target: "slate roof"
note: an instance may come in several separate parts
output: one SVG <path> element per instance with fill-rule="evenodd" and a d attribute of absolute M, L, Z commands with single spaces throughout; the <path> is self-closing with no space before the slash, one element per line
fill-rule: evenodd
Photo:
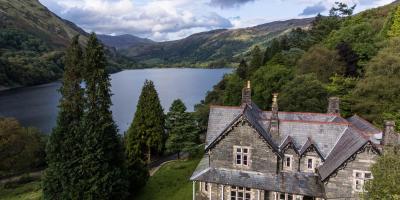
<path fill-rule="evenodd" d="M 310 147 L 314 148 L 319 154 L 325 162 L 318 169 L 319 176 L 322 181 L 326 180 L 332 174 L 352 156 L 365 145 L 369 143 L 373 144 L 378 142 L 372 138 L 382 132 L 373 125 L 356 115 L 347 119 L 342 118 L 340 115 L 334 114 L 317 113 L 283 112 L 279 111 L 278 115 L 279 121 L 279 137 L 273 137 L 269 131 L 272 111 L 262 111 L 253 102 L 250 104 L 245 104 L 240 107 L 231 107 L 211 106 L 205 148 L 210 150 L 221 139 L 223 134 L 227 134 L 230 130 L 231 126 L 241 119 L 247 120 L 252 126 L 271 146 L 279 155 L 283 155 L 282 151 L 288 144 L 292 143 L 296 151 L 301 155 Z M 295 189 L 302 193 L 313 192 L 317 192 L 312 196 L 317 196 L 319 190 L 314 190 L 315 182 L 309 183 L 307 178 L 302 175 L 279 175 L 254 174 L 248 173 L 244 175 L 240 172 L 218 169 L 214 169 L 205 167 L 201 173 L 193 174 L 193 180 L 200 180 L 204 181 L 224 183 L 225 180 L 240 186 L 240 184 L 249 184 L 246 187 L 267 189 L 267 187 L 277 187 L 275 188 L 269 188 L 274 191 L 284 191 L 289 188 L 292 193 Z M 298 184 L 301 179 L 302 183 L 311 184 L 309 188 L 296 188 L 290 184 Z M 279 185 L 281 181 L 285 181 L 286 185 Z M 251 183 L 250 178 L 254 178 L 255 183 Z M 271 182 L 265 186 L 266 180 Z M 298 179 L 293 177 L 301 177 Z"/>
<path fill-rule="evenodd" d="M 320 182 L 317 176 L 311 174 L 299 173 L 282 172 L 278 174 L 274 173 L 260 173 L 249 171 L 231 169 L 219 168 L 208 168 L 197 175 L 191 177 L 191 180 L 229 185 L 272 191 L 275 191 L 285 193 L 289 193 L 303 195 L 307 196 L 324 197 L 324 191 L 322 182 Z"/>

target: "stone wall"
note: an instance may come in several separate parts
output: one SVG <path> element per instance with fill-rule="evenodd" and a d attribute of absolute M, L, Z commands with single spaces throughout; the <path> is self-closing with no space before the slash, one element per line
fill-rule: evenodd
<path fill-rule="evenodd" d="M 325 182 L 325 189 L 326 195 L 328 199 L 359 199 L 359 193 L 353 191 L 353 180 L 354 182 L 353 174 L 353 170 L 370 171 L 371 166 L 375 161 L 378 155 L 373 152 L 367 149 L 366 151 L 357 155 L 354 161 L 350 161 L 344 169 L 338 171 L 337 175 L 330 178 L 326 184 Z"/>
<path fill-rule="evenodd" d="M 276 173 L 277 169 L 278 157 L 272 150 L 266 142 L 247 122 L 243 122 L 235 127 L 211 150 L 210 155 L 210 159 L 211 167 L 221 168 L 240 169 L 252 171 L 256 171 L 266 173 Z M 248 167 L 240 166 L 236 166 L 234 163 L 235 159 L 234 150 L 234 146 L 245 146 L 250 148 L 249 165 Z"/>

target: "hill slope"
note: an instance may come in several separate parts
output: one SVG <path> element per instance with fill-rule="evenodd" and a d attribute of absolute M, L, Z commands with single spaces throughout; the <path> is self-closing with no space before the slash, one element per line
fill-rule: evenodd
<path fill-rule="evenodd" d="M 87 33 L 83 30 L 74 24 L 57 16 L 40 3 L 38 0 L 0 0 L 0 28 L 13 28 L 25 31 L 41 39 L 53 47 L 66 47 L 69 43 L 71 38 L 78 34 L 84 35 L 81 38 L 82 42 L 86 40 Z"/>
<path fill-rule="evenodd" d="M 305 19 L 295 19 L 284 21 L 277 21 L 248 28 L 236 29 L 224 29 L 216 30 L 194 34 L 186 38 L 180 40 L 146 44 L 121 50 L 121 53 L 138 61 L 154 66 L 217 66 L 226 64 L 226 62 L 232 62 L 232 57 L 238 59 L 249 50 L 249 48 L 255 45 L 265 46 L 271 39 L 288 31 L 297 27 L 304 28 L 308 27 L 314 18 L 307 18 Z"/>
<path fill-rule="evenodd" d="M 73 23 L 59 17 L 50 11 L 37 0 L 0 0 L 0 90 L 11 87 L 41 84 L 59 79 L 62 75 L 63 69 L 64 50 L 69 44 L 72 37 L 78 34 L 80 35 L 80 43 L 84 46 L 86 43 L 88 34 Z M 108 69 L 109 73 L 118 71 L 122 68 L 131 68 L 135 67 L 134 61 L 118 54 L 115 48 L 106 47 L 106 54 L 109 62 Z"/>
<path fill-rule="evenodd" d="M 115 47 L 117 49 L 123 49 L 131 47 L 135 47 L 148 44 L 152 44 L 155 42 L 149 39 L 143 38 L 142 38 L 127 34 L 123 34 L 125 35 L 112 36 L 108 35 L 98 35 L 98 38 L 106 45 L 111 47 Z"/>

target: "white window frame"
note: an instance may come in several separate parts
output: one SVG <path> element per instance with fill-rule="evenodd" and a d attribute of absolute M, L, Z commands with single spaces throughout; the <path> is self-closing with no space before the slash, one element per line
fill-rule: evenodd
<path fill-rule="evenodd" d="M 312 172 L 314 173 L 316 168 L 322 164 L 320 158 L 318 158 L 311 156 L 306 156 L 305 163 L 305 167 L 306 171 Z M 311 167 L 310 169 L 309 167 L 309 160 L 312 160 Z"/>
<path fill-rule="evenodd" d="M 303 196 L 301 195 L 297 195 L 293 194 L 285 193 L 274 192 L 274 200 L 302 200 L 303 198 Z M 282 196 L 280 195 L 284 195 L 286 197 L 283 199 L 279 198 Z M 289 199 L 289 196 L 292 196 L 292 199 Z"/>
<path fill-rule="evenodd" d="M 373 175 L 372 175 L 371 171 L 353 170 L 353 191 L 356 192 L 366 192 L 366 190 L 364 188 L 365 182 L 369 180 L 373 179 Z M 365 177 L 366 174 L 370 174 L 370 177 L 368 178 Z M 358 185 L 361 187 L 357 188 L 357 186 Z M 358 177 L 357 175 L 358 173 Z"/>
<path fill-rule="evenodd" d="M 229 199 L 230 200 L 252 200 L 252 189 L 250 188 L 242 187 L 230 186 Z M 240 197 L 239 194 L 241 191 L 243 195 L 243 197 Z M 248 199 L 247 196 L 247 195 L 249 195 Z M 236 195 L 233 195 L 234 194 Z"/>
<path fill-rule="evenodd" d="M 293 155 L 287 154 L 284 155 L 284 160 L 283 169 L 288 171 L 292 171 L 293 167 L 293 162 L 294 164 L 293 159 Z M 289 166 L 286 165 L 288 164 L 287 161 L 288 157 L 290 161 L 289 162 Z"/>
<path fill-rule="evenodd" d="M 234 146 L 233 153 L 234 151 L 234 165 L 236 166 L 245 167 L 249 167 L 250 165 L 250 155 L 251 157 L 250 151 L 251 151 L 250 147 L 244 146 Z M 238 159 L 239 158 L 241 159 Z"/>
<path fill-rule="evenodd" d="M 200 185 L 200 189 L 203 193 L 208 194 L 210 189 L 210 184 L 206 182 L 201 182 Z"/>

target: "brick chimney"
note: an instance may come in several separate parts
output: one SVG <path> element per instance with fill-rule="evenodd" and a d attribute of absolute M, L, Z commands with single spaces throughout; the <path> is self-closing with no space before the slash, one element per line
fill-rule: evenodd
<path fill-rule="evenodd" d="M 250 104 L 251 102 L 251 92 L 250 81 L 247 81 L 247 86 L 242 89 L 242 106 L 246 104 Z"/>
<path fill-rule="evenodd" d="M 271 118 L 270 132 L 271 132 L 273 137 L 276 138 L 280 137 L 279 136 L 279 125 L 278 108 L 278 93 L 274 93 L 273 96 L 271 110 L 272 111 Z"/>
<path fill-rule="evenodd" d="M 336 114 L 340 115 L 340 101 L 339 97 L 330 97 L 328 100 L 328 108 L 327 113 L 332 114 Z"/>
<path fill-rule="evenodd" d="M 385 121 L 383 134 L 382 137 L 381 144 L 384 145 L 393 145 L 398 143 L 398 137 L 396 133 L 395 132 L 395 122 L 393 121 Z"/>

